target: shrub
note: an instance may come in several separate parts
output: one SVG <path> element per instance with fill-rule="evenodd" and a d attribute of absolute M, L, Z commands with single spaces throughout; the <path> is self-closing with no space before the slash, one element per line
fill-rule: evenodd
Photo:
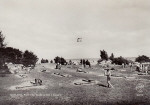
<path fill-rule="evenodd" d="M 38 60 L 37 56 L 32 52 L 27 50 L 26 50 L 23 55 L 22 63 L 24 66 L 28 66 L 31 65 L 35 66 L 35 65 Z"/>
<path fill-rule="evenodd" d="M 53 63 L 53 60 L 51 60 L 50 63 Z"/>
<path fill-rule="evenodd" d="M 141 63 L 146 62 L 150 62 L 150 61 L 149 57 L 148 57 L 144 55 L 140 56 L 139 56 L 134 60 L 137 62 Z"/>
<path fill-rule="evenodd" d="M 59 64 L 63 65 L 67 64 L 66 60 L 64 58 L 60 57 L 58 57 L 58 56 L 54 58 L 55 63 L 61 63 Z"/>
<path fill-rule="evenodd" d="M 117 57 L 119 58 L 113 58 L 115 59 L 111 62 L 114 64 L 122 65 L 124 63 L 125 64 L 129 64 L 129 61 L 126 59 L 122 57 Z"/>
<path fill-rule="evenodd" d="M 43 59 L 42 57 L 41 62 L 42 63 L 47 63 L 50 62 L 46 59 Z"/>

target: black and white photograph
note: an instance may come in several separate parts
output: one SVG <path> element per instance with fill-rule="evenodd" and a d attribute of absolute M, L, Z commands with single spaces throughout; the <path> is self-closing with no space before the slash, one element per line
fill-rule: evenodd
<path fill-rule="evenodd" d="M 150 105 L 150 0 L 0 0 L 0 105 Z"/>

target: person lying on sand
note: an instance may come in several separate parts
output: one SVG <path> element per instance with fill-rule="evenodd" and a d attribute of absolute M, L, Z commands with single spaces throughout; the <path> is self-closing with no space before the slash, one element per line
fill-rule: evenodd
<path fill-rule="evenodd" d="M 79 68 L 78 68 L 76 72 L 81 72 L 86 73 L 86 72 L 82 70 Z"/>

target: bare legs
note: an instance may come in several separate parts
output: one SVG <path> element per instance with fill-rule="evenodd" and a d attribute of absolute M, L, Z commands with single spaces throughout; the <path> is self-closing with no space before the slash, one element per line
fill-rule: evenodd
<path fill-rule="evenodd" d="M 112 84 L 111 84 L 110 80 L 107 80 L 108 88 L 113 88 Z"/>

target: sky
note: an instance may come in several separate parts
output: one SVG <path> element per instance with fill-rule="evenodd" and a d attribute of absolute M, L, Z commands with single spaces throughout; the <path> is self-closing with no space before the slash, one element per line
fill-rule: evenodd
<path fill-rule="evenodd" d="M 5 37 L 6 37 L 5 41 L 8 47 L 9 46 L 20 49 L 22 51 L 28 50 L 34 52 L 39 58 L 52 59 L 57 56 L 63 57 L 68 59 L 75 58 L 100 58 L 100 50 L 104 50 L 108 52 L 109 56 L 112 52 L 116 56 L 131 57 L 135 57 L 141 55 L 145 55 L 150 56 L 150 20 L 150 0 L 0 0 L 0 29 Z M 77 42 L 78 37 L 82 37 L 82 42 Z"/>

